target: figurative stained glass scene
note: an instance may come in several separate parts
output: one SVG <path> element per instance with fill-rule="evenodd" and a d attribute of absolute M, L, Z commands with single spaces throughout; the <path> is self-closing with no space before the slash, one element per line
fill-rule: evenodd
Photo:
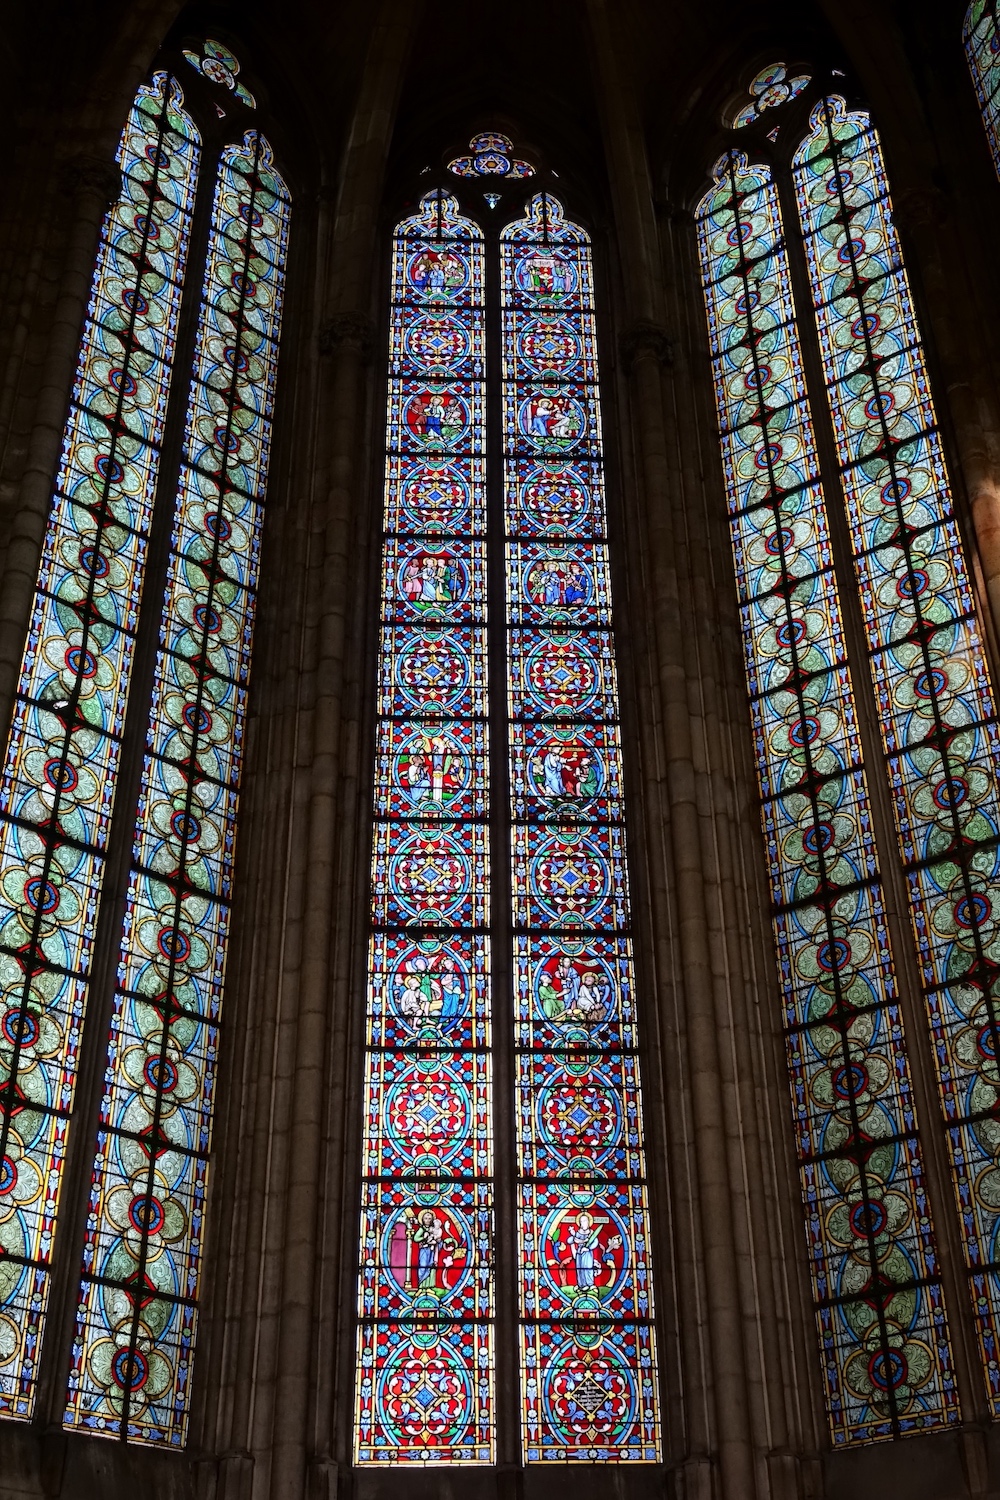
<path fill-rule="evenodd" d="M 657 1382 L 622 789 L 621 749 L 605 515 L 602 435 L 590 245 L 585 230 L 566 220 L 558 200 L 540 193 L 501 235 L 504 472 L 511 814 L 511 917 L 514 939 L 518 1288 L 524 1461 L 658 1462 Z"/>
<path fill-rule="evenodd" d="M 104 220 L 93 286 L 4 764 L 0 846 L 0 1412 L 25 1419 L 32 1415 L 38 1354 L 89 979 L 96 911 L 102 887 L 153 496 L 157 475 L 200 152 L 199 138 L 176 83 L 159 73 L 137 95 L 120 143 L 121 193 Z"/>
<path fill-rule="evenodd" d="M 238 799 L 260 536 L 269 451 L 290 203 L 266 138 L 251 130 L 240 144 L 224 147 L 218 170 L 147 739 L 92 1186 L 65 1425 L 141 1441 L 182 1445 L 186 1434 L 198 1306 L 217 1045 L 227 947 Z"/>
<path fill-rule="evenodd" d="M 359 1347 L 355 1450 L 357 1463 L 487 1463 L 495 1459 L 492 1080 L 491 1065 L 489 794 L 486 604 L 484 245 L 481 230 L 439 191 L 398 227 L 394 238 L 383 556 L 365 1093 Z"/>
<path fill-rule="evenodd" d="M 941 435 L 893 219 L 879 142 L 869 117 L 834 97 L 817 104 L 794 164 L 795 183 L 826 381 L 837 440 L 850 535 L 920 976 L 926 997 L 977 1329 L 993 1412 L 1000 1411 L 1000 1139 L 994 1119 L 1000 1048 L 1000 788 L 1000 743 L 996 707 L 945 466 Z"/>
<path fill-rule="evenodd" d="M 437 191 L 398 227 L 394 239 L 373 847 L 355 1460 L 359 1463 L 492 1463 L 496 1458 L 495 1337 L 518 1341 L 523 1461 L 658 1462 L 660 1438 L 623 811 L 620 734 L 608 569 L 591 259 L 587 235 L 543 194 L 490 245 L 452 196 Z M 495 1335 L 492 1047 L 513 1048 L 515 1086 L 516 1326 Z M 493 1035 L 490 929 L 502 902 L 513 932 L 514 1036 Z M 485 432 L 491 405 L 502 425 L 503 510 L 488 522 Z M 486 313 L 500 305 L 502 389 L 487 389 Z M 486 696 L 489 641 L 507 651 L 507 699 Z M 510 821 L 489 794 L 489 770 L 509 749 Z M 487 544 L 506 581 L 490 609 Z M 489 870 L 490 845 L 510 838 L 510 865 Z M 511 152 L 506 137 L 477 136 L 472 149 Z"/>

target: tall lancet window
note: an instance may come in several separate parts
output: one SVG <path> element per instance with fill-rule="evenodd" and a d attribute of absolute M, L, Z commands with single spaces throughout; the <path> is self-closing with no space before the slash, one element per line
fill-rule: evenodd
<path fill-rule="evenodd" d="M 1000 21 L 995 0 L 974 0 L 969 6 L 964 19 L 963 37 L 966 53 L 996 169 L 1000 174 Z"/>
<path fill-rule="evenodd" d="M 590 244 L 585 231 L 565 219 L 560 202 L 542 192 L 501 235 L 504 473 L 508 647 L 509 774 L 511 811 L 511 914 L 514 950 L 518 1262 L 524 1450 L 526 1460 L 656 1461 L 658 1452 L 648 1226 L 623 806 L 623 783 L 606 525 L 601 414 Z"/>
<path fill-rule="evenodd" d="M 256 129 L 223 150 L 218 169 L 153 686 L 91 1196 L 66 1424 L 176 1444 L 184 1440 L 197 1316 L 214 1082 L 231 902 L 237 807 L 289 215 L 289 199 L 266 139 Z"/>
<path fill-rule="evenodd" d="M 364 1133 L 362 1262 L 356 1455 L 358 1462 L 492 1462 L 495 1454 L 493 1139 L 486 559 L 484 242 L 479 226 L 459 213 L 457 201 L 438 192 L 398 226 L 394 242 L 378 706 Z"/>
<path fill-rule="evenodd" d="M 812 83 L 798 113 L 768 114 L 754 139 L 721 158 L 698 218 L 773 898 L 810 1251 L 831 1428 L 835 1442 L 864 1441 L 947 1424 L 959 1416 L 934 1230 L 964 1245 L 973 1312 L 991 1401 L 996 1402 L 997 1234 L 995 1072 L 1000 944 L 991 892 L 998 873 L 997 732 L 995 706 L 876 133 L 868 115 Z M 918 1114 L 911 1063 L 914 1047 L 934 1056 L 956 1196 L 930 1192 L 920 1137 L 934 1122 L 933 1099 Z M 883 891 L 891 885 L 909 909 L 909 930 L 890 942 Z M 828 434 L 825 462 L 814 436 L 802 346 L 816 371 L 813 412 Z M 812 305 L 797 322 L 789 262 L 798 256 Z M 786 239 L 778 195 L 785 189 L 785 213 L 797 213 L 797 236 Z M 767 146 L 787 135 L 791 161 Z"/>
<path fill-rule="evenodd" d="M 96 914 L 102 888 L 141 594 L 200 155 L 200 139 L 176 81 L 163 72 L 139 90 L 119 146 L 122 192 L 104 220 L 99 253 L 6 754 L 0 811 L 0 1005 L 0 1410 L 26 1419 L 34 1413 L 39 1345 L 49 1294 L 49 1272 L 90 975 Z"/>
<path fill-rule="evenodd" d="M 0 1400 L 13 1416 L 32 1416 L 54 1235 L 77 1232 L 56 1217 L 80 1049 L 105 1059 L 102 1099 L 78 1102 L 76 1132 L 97 1130 L 65 1425 L 127 1440 L 183 1445 L 188 1417 L 205 1220 L 215 1060 L 226 952 L 260 523 L 267 469 L 289 212 L 288 195 L 263 134 L 247 127 L 255 101 L 243 86 L 232 128 L 218 126 L 240 65 L 221 43 L 207 42 L 193 101 L 186 106 L 178 79 L 165 71 L 140 90 L 120 144 L 123 191 L 105 221 L 8 751 L 2 810 L 0 970 L 3 974 L 0 1217 Z M 194 363 L 187 404 L 167 405 L 182 303 L 191 226 L 198 191 L 212 195 L 200 250 L 206 258 L 200 305 L 183 358 Z M 115 995 L 90 994 L 92 948 L 102 932 L 119 951 Z M 201 138 L 191 116 L 201 110 L 215 141 L 214 177 L 197 184 Z M 104 887 L 108 851 L 133 850 L 127 891 Z M 122 745 L 141 741 L 148 722 L 142 765 L 122 763 Z M 138 808 L 115 798 L 119 782 L 139 787 Z M 110 1038 L 93 1019 L 82 1025 L 85 1005 L 93 1018 L 111 1011 Z M 116 942 L 110 926 L 122 904 L 126 920 Z M 180 449 L 180 466 L 166 467 L 161 454 Z M 65 1262 L 78 1279 L 79 1243 Z"/>
<path fill-rule="evenodd" d="M 608 568 L 592 266 L 588 236 L 546 192 L 500 191 L 503 179 L 535 176 L 504 136 L 486 134 L 449 168 L 468 187 L 429 193 L 395 233 L 393 265 L 367 1028 L 356 1462 L 490 1464 L 519 1445 L 523 1462 L 658 1462 L 660 1445 L 615 664 Z M 513 1402 L 495 1371 L 520 1371 L 520 1396 Z M 491 1060 L 515 1096 L 498 1099 Z M 524 209 L 502 229 L 501 201 Z"/>

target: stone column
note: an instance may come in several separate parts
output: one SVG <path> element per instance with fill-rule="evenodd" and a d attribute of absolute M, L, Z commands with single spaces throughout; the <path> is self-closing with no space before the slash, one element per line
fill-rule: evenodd
<path fill-rule="evenodd" d="M 733 1225 L 709 936 L 710 925 L 702 861 L 698 777 L 683 645 L 692 620 L 685 617 L 682 582 L 678 579 L 673 510 L 682 500 L 670 467 L 661 372 L 670 344 L 662 326 L 663 300 L 656 229 L 643 144 L 634 103 L 617 72 L 615 40 L 604 0 L 589 0 L 588 8 L 598 69 L 608 166 L 614 194 L 617 239 L 623 264 L 627 316 L 633 320 L 625 341 L 639 476 L 640 527 L 648 549 L 650 644 L 655 656 L 662 722 L 661 764 L 668 815 L 661 855 L 666 861 L 676 923 L 673 962 L 681 994 L 694 1159 L 684 1163 L 672 1152 L 672 1167 L 696 1174 L 696 1253 L 703 1261 L 710 1369 L 703 1372 L 690 1328 L 681 1323 L 682 1364 L 687 1381 L 709 1378 L 714 1432 L 692 1432 L 695 1458 L 706 1459 L 715 1449 L 723 1495 L 752 1497 L 755 1487 L 746 1395 L 747 1379 L 740 1314 Z M 650 859 L 658 854 L 656 833 L 649 831 Z M 699 1409 L 695 1392 L 688 1391 L 692 1414 Z"/>
<path fill-rule="evenodd" d="M 363 642 L 368 516 L 371 307 L 382 184 L 405 60 L 421 8 L 405 0 L 382 0 L 371 21 L 366 62 L 335 188 L 321 191 L 312 262 L 313 288 L 297 307 L 312 328 L 312 347 L 297 363 L 298 391 L 278 396 L 295 404 L 286 474 L 270 487 L 286 496 L 282 528 L 299 528 L 300 541 L 281 537 L 281 578 L 264 582 L 270 620 L 287 609 L 298 614 L 298 632 L 286 637 L 261 700 L 268 721 L 254 754 L 286 777 L 276 826 L 257 772 L 251 859 L 262 883 L 272 879 L 271 901 L 255 896 L 261 931 L 244 931 L 246 999 L 259 1037 L 244 1057 L 243 1106 L 228 1128 L 226 1150 L 242 1154 L 240 1119 L 253 1124 L 255 1140 L 239 1175 L 252 1222 L 230 1251 L 241 1281 L 228 1295 L 225 1371 L 230 1393 L 217 1412 L 217 1441 L 235 1454 L 221 1467 L 226 1499 L 291 1500 L 333 1494 L 342 1457 L 335 1414 L 351 1405 L 352 1390 L 340 1390 L 336 1332 L 341 1287 L 356 1256 L 354 1203 L 344 1204 L 344 1188 L 355 1176 L 345 1152 L 351 1056 L 345 1043 L 350 1006 L 359 1003 L 351 965 L 362 882 L 355 872 L 358 702 L 355 662 Z M 295 680 L 294 702 L 288 704 L 283 684 Z"/>
<path fill-rule="evenodd" d="M 673 972 L 678 1014 L 673 1031 L 684 1051 L 674 1070 L 688 1105 L 667 1093 L 670 1173 L 679 1203 L 690 1192 L 690 1216 L 673 1226 L 680 1274 L 689 1284 L 678 1291 L 680 1356 L 686 1425 L 681 1452 L 671 1455 L 685 1496 L 721 1495 L 726 1500 L 797 1494 L 801 1483 L 796 1457 L 788 1452 L 790 1402 L 781 1368 L 800 1359 L 782 1344 L 802 1327 L 798 1321 L 777 1326 L 770 1260 L 785 1252 L 786 1211 L 761 1234 L 768 1210 L 795 1193 L 790 1149 L 777 1151 L 780 1177 L 764 1166 L 773 1150 L 763 1140 L 785 1087 L 766 1039 L 780 1028 L 780 1006 L 763 1015 L 744 990 L 762 947 L 739 928 L 741 913 L 764 927 L 764 904 L 748 889 L 726 809 L 750 807 L 751 795 L 737 796 L 729 735 L 750 733 L 732 693 L 733 673 L 720 669 L 717 616 L 723 609 L 710 560 L 713 548 L 727 549 L 723 526 L 706 524 L 705 509 L 713 502 L 724 517 L 725 505 L 715 433 L 698 418 L 696 386 L 710 393 L 708 361 L 687 358 L 687 343 L 704 352 L 704 335 L 685 323 L 676 339 L 674 325 L 701 293 L 688 256 L 660 240 L 634 93 L 621 83 L 616 61 L 621 29 L 613 29 L 605 0 L 589 0 L 590 16 L 624 284 L 626 400 L 635 449 L 638 508 L 631 566 L 642 571 L 650 681 L 657 707 L 641 714 L 657 728 L 644 734 L 646 819 L 660 795 L 665 808 L 664 828 L 645 827 L 651 869 L 662 858 L 673 929 L 659 965 L 662 976 Z M 648 919 L 663 933 L 671 918 L 654 909 Z M 665 267 L 678 287 L 671 299 Z M 773 971 L 763 982 L 773 991 Z"/>

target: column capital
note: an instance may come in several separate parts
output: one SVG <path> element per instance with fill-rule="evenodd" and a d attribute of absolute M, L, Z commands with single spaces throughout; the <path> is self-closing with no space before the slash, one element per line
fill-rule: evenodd
<path fill-rule="evenodd" d="M 674 345 L 665 328 L 651 321 L 640 320 L 627 327 L 619 337 L 619 350 L 625 369 L 631 372 L 640 360 L 651 359 L 662 366 L 672 366 Z"/>
<path fill-rule="evenodd" d="M 81 195 L 90 194 L 98 198 L 103 207 L 107 207 L 119 197 L 122 187 L 122 174 L 116 161 L 89 154 L 80 154 L 64 161 L 60 169 L 61 185 L 66 192 Z"/>
<path fill-rule="evenodd" d="M 374 328 L 371 318 L 361 311 L 348 311 L 330 318 L 321 323 L 318 332 L 318 346 L 321 355 L 332 355 L 345 346 L 349 347 L 365 361 L 370 358 L 374 339 Z"/>
<path fill-rule="evenodd" d="M 899 225 L 906 232 L 939 227 L 949 217 L 949 205 L 945 194 L 933 184 L 905 189 L 894 197 L 895 216 Z"/>

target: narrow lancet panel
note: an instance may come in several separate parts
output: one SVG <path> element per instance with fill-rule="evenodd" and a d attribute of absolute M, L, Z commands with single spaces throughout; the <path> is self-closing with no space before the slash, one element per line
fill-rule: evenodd
<path fill-rule="evenodd" d="M 251 130 L 240 144 L 224 148 L 218 171 L 162 617 L 89 1212 L 65 1425 L 110 1436 L 181 1446 L 187 1429 L 201 1275 L 217 1047 L 229 929 L 236 823 L 263 505 L 266 487 L 290 206 L 265 137 Z"/>
<path fill-rule="evenodd" d="M 817 104 L 795 162 L 795 183 L 837 445 L 873 682 L 919 965 L 928 1009 L 982 1357 L 994 1412 L 1000 1411 L 1000 1134 L 996 1127 L 996 1089 L 1000 1059 L 1000 786 L 1000 746 L 995 703 L 943 455 L 941 435 L 895 228 L 878 138 L 868 115 L 831 96 Z"/>
<path fill-rule="evenodd" d="M 937 1261 L 851 677 L 777 195 L 769 170 L 732 151 L 716 165 L 713 185 L 698 210 L 698 227 L 762 809 L 811 1273 L 831 1430 L 835 1444 L 887 1438 L 957 1420 L 958 1406 Z"/>
<path fill-rule="evenodd" d="M 657 1462 L 661 1452 L 625 829 L 623 821 L 620 722 L 610 592 L 591 250 L 586 232 L 565 219 L 560 203 L 542 192 L 501 236 L 504 470 L 509 739 L 512 833 L 511 916 L 514 935 L 517 1247 L 522 1439 L 524 1461 Z"/>
<path fill-rule="evenodd" d="M 459 214 L 456 199 L 437 191 L 398 227 L 394 238 L 377 701 L 371 924 L 367 1013 L 355 1455 L 358 1464 L 489 1464 L 495 1459 L 492 1099 L 491 1095 L 489 793 L 486 602 L 484 245 L 479 227 Z"/>
<path fill-rule="evenodd" d="M 973 0 L 966 13 L 963 29 L 963 41 L 995 167 L 1000 175 L 1000 20 L 998 16 L 996 0 Z"/>
<path fill-rule="evenodd" d="M 97 908 L 102 887 L 143 577 L 200 152 L 199 138 L 175 81 L 160 73 L 138 92 L 120 143 L 121 193 L 105 219 L 4 764 L 0 845 L 0 1413 L 25 1419 L 32 1415 L 38 1354 L 84 1011 L 87 1000 Z"/>

